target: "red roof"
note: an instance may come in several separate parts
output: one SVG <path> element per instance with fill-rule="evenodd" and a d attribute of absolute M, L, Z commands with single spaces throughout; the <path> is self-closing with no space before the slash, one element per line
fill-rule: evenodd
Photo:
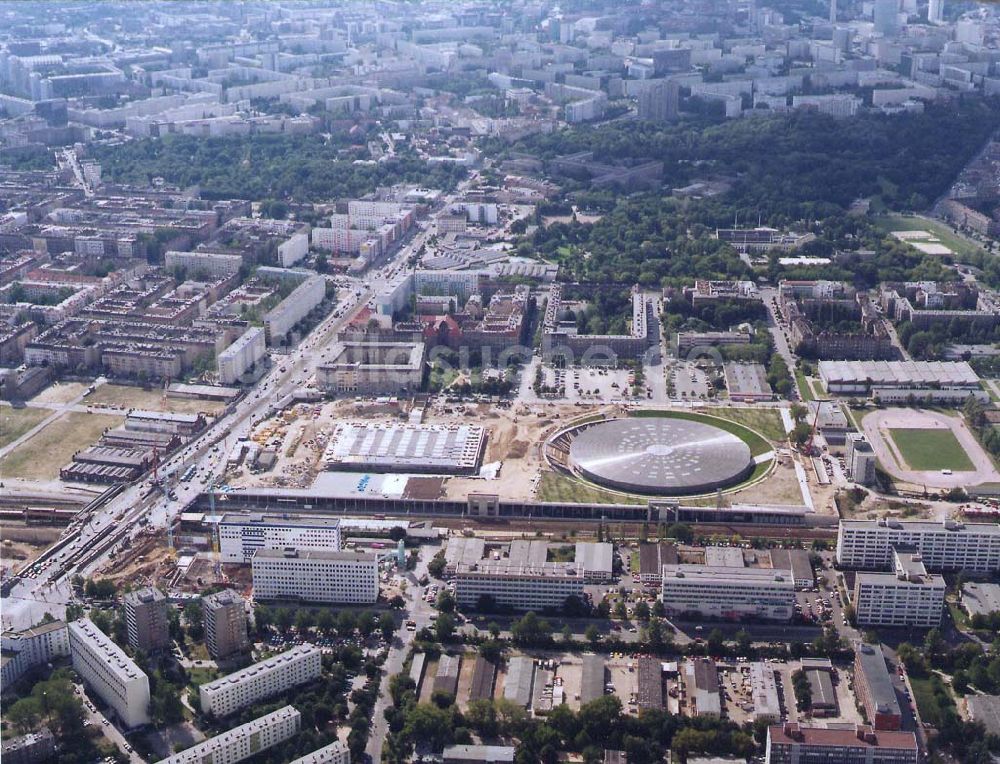
<path fill-rule="evenodd" d="M 795 724 L 771 725 L 769 729 L 769 737 L 772 743 L 785 744 L 801 744 L 823 746 L 829 746 L 907 749 L 917 749 L 917 742 L 913 732 L 899 731 L 875 731 L 868 727 L 860 727 L 859 731 L 848 729 L 836 729 L 802 726 Z"/>

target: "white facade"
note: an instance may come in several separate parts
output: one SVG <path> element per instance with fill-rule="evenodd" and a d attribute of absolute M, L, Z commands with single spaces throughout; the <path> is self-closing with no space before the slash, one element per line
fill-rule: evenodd
<path fill-rule="evenodd" d="M 300 261 L 308 254 L 309 246 L 309 236 L 305 233 L 296 233 L 278 247 L 277 252 L 279 264 L 283 267 L 289 267 Z"/>
<path fill-rule="evenodd" d="M 888 569 L 892 563 L 893 546 L 913 547 L 921 553 L 924 564 L 929 570 L 938 571 L 963 569 L 974 573 L 988 573 L 1000 570 L 1000 525 L 983 523 L 977 524 L 965 524 L 947 520 L 943 522 L 880 520 L 841 520 L 839 528 L 837 550 L 837 562 L 844 569 Z"/>
<path fill-rule="evenodd" d="M 326 746 L 316 750 L 291 762 L 290 764 L 350 764 L 350 754 L 349 750 L 345 744 L 339 740 L 333 742 Z"/>
<path fill-rule="evenodd" d="M 472 564 L 461 564 L 456 567 L 456 599 L 461 607 L 475 608 L 483 595 L 491 597 L 497 604 L 519 610 L 539 610 L 547 608 L 561 609 L 570 595 L 582 599 L 585 579 L 583 566 L 572 563 L 562 563 L 548 562 L 541 565 L 526 565 L 513 563 L 509 560 L 485 560 Z"/>
<path fill-rule="evenodd" d="M 946 586 L 943 578 L 939 575 L 927 574 L 919 554 L 896 552 L 895 556 L 895 573 L 860 573 L 856 575 L 853 599 L 858 624 L 864 626 L 901 626 L 934 627 L 939 625 L 942 617 Z"/>
<path fill-rule="evenodd" d="M 350 552 L 306 550 L 302 552 L 282 549 L 262 549 L 255 554 L 252 561 L 254 595 L 257 600 L 293 600 L 324 603 L 375 603 L 379 593 L 378 560 L 375 555 Z"/>
<path fill-rule="evenodd" d="M 66 623 L 62 621 L 51 621 L 20 632 L 4 632 L 0 638 L 0 644 L 4 653 L 0 675 L 0 682 L 6 688 L 33 667 L 47 663 L 57 657 L 64 657 L 70 654 L 69 636 Z"/>
<path fill-rule="evenodd" d="M 138 667 L 117 645 L 88 619 L 84 618 L 70 623 L 68 628 L 73 667 L 88 686 L 112 708 L 126 728 L 133 728 L 149 723 L 148 711 L 150 696 L 148 677 Z"/>
<path fill-rule="evenodd" d="M 264 324 L 268 339 L 273 342 L 282 337 L 324 300 L 326 291 L 326 280 L 318 275 L 308 278 L 293 290 L 289 296 L 264 316 Z"/>
<path fill-rule="evenodd" d="M 322 665 L 320 649 L 313 645 L 302 645 L 200 686 L 199 693 L 201 712 L 219 717 L 224 717 L 255 703 L 320 677 Z"/>
<path fill-rule="evenodd" d="M 339 551 L 342 543 L 340 521 L 336 519 L 251 514 L 225 514 L 219 524 L 219 541 L 221 561 L 233 563 L 250 563 L 255 553 L 260 549 L 269 548 L 273 549 L 292 548 L 299 550 Z"/>
<path fill-rule="evenodd" d="M 216 736 L 177 754 L 161 760 L 160 764 L 234 764 L 285 741 L 296 735 L 301 730 L 301 714 L 290 705 Z"/>
<path fill-rule="evenodd" d="M 228 347 L 218 354 L 217 359 L 220 380 L 223 385 L 229 385 L 236 384 L 244 374 L 267 355 L 265 332 L 258 326 L 250 329 L 238 338 Z"/>
<path fill-rule="evenodd" d="M 669 615 L 692 613 L 704 616 L 737 620 L 748 617 L 772 620 L 789 621 L 793 615 L 795 586 L 791 571 L 755 568 L 719 567 L 689 564 L 663 565 L 661 598 Z"/>
<path fill-rule="evenodd" d="M 175 268 L 185 268 L 190 279 L 195 272 L 204 270 L 210 275 L 216 277 L 223 277 L 238 272 L 243 263 L 242 255 L 221 254 L 202 252 L 167 251 L 165 255 L 165 268 L 169 270 Z"/>

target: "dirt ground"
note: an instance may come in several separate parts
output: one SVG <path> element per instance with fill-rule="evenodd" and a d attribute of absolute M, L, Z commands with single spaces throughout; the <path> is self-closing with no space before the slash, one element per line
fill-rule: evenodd
<path fill-rule="evenodd" d="M 0 528 L 0 535 L 3 539 L 0 549 L 0 567 L 15 572 L 30 564 L 50 543 L 59 537 L 61 529 L 57 528 L 45 529 L 51 537 L 47 540 L 40 538 L 38 544 L 10 538 L 11 529 L 5 528 Z"/>
<path fill-rule="evenodd" d="M 871 412 L 862 419 L 862 427 L 880 463 L 893 477 L 919 490 L 924 488 L 945 490 L 988 482 L 1000 482 L 1000 473 L 994 466 L 989 456 L 978 443 L 962 419 L 934 411 L 903 408 L 891 408 Z M 918 471 L 909 469 L 898 454 L 888 431 L 895 429 L 928 429 L 946 426 L 955 436 L 975 467 L 975 471 L 956 471 L 948 476 L 937 470 Z"/>
<path fill-rule="evenodd" d="M 70 461 L 75 452 L 93 444 L 105 430 L 120 425 L 124 417 L 109 415 L 70 412 L 46 426 L 31 438 L 0 460 L 0 472 L 5 476 L 39 480 L 50 480 L 58 478 L 60 468 Z"/>
<path fill-rule="evenodd" d="M 16 409 L 7 404 L 2 404 L 0 408 L 0 447 L 6 446 L 25 434 L 52 413 L 50 409 L 31 407 L 20 408 Z"/>
<path fill-rule="evenodd" d="M 84 401 L 88 406 L 118 408 L 124 410 L 132 408 L 179 413 L 196 413 L 203 412 L 210 415 L 214 415 L 223 410 L 225 406 L 222 402 L 196 399 L 165 397 L 162 390 L 156 389 L 147 390 L 140 387 L 110 384 L 99 386 L 93 393 L 85 397 Z"/>
<path fill-rule="evenodd" d="M 43 390 L 31 400 L 32 403 L 53 405 L 66 404 L 80 396 L 86 390 L 86 386 L 80 383 L 72 382 L 54 382 Z"/>

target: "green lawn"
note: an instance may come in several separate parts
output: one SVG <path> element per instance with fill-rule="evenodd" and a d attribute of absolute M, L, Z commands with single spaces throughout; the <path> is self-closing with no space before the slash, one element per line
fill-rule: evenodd
<path fill-rule="evenodd" d="M 8 405 L 0 406 L 0 447 L 6 446 L 40 423 L 44 418 L 52 413 L 50 409 L 27 407 L 15 409 Z"/>
<path fill-rule="evenodd" d="M 921 720 L 939 727 L 949 710 L 954 714 L 955 708 L 954 701 L 939 676 L 933 675 L 926 678 L 918 678 L 910 677 L 910 681 Z"/>
<path fill-rule="evenodd" d="M 946 224 L 923 217 L 898 215 L 894 214 L 876 218 L 875 223 L 877 228 L 888 234 L 894 231 L 902 231 L 923 230 L 927 231 L 944 245 L 952 249 L 959 258 L 966 257 L 971 254 L 981 254 L 985 251 L 976 243 L 957 233 Z"/>
<path fill-rule="evenodd" d="M 743 408 L 731 407 L 729 408 L 707 408 L 702 410 L 706 413 L 744 425 L 773 441 L 784 442 L 787 437 L 779 412 L 772 408 Z"/>
<path fill-rule="evenodd" d="M 762 436 L 750 428 L 730 419 L 724 419 L 719 416 L 711 416 L 690 412 L 654 410 L 640 410 L 631 412 L 631 416 L 644 417 L 659 417 L 674 418 L 705 423 L 714 426 L 731 433 L 745 441 L 750 448 L 752 455 L 755 457 L 773 450 L 773 446 Z"/>
<path fill-rule="evenodd" d="M 812 388 L 802 371 L 797 370 L 795 373 L 795 378 L 800 396 L 804 402 L 809 402 L 814 400 L 815 398 Z"/>
<path fill-rule="evenodd" d="M 910 469 L 927 471 L 949 469 L 955 471 L 972 471 L 974 467 L 969 457 L 953 433 L 946 429 L 891 429 L 890 435 L 904 461 Z"/>
<path fill-rule="evenodd" d="M 649 500 L 633 496 L 613 493 L 587 484 L 580 480 L 555 472 L 542 472 L 537 492 L 537 500 L 544 502 L 594 503 L 603 504 L 644 504 Z"/>

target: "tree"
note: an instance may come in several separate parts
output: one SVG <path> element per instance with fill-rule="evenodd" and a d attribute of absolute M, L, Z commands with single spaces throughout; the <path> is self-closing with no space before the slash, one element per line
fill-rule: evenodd
<path fill-rule="evenodd" d="M 584 636 L 591 645 L 595 647 L 599 642 L 601 638 L 600 630 L 593 624 L 589 624 L 586 628 Z"/>
<path fill-rule="evenodd" d="M 444 551 L 442 550 L 436 554 L 428 564 L 428 573 L 435 578 L 442 578 L 444 574 L 446 566 Z"/>
<path fill-rule="evenodd" d="M 309 631 L 315 624 L 315 618 L 312 610 L 305 608 L 299 608 L 295 616 L 295 622 L 296 628 L 301 632 Z"/>
<path fill-rule="evenodd" d="M 275 614 L 275 621 L 280 631 L 287 632 L 291 627 L 295 619 L 295 615 L 290 608 L 279 608 Z"/>
<path fill-rule="evenodd" d="M 716 628 L 711 631 L 707 638 L 707 645 L 709 652 L 713 655 L 721 655 L 725 653 L 725 638 L 723 632 L 719 629 Z"/>
<path fill-rule="evenodd" d="M 454 618 L 448 613 L 441 613 L 438 617 L 435 623 L 435 634 L 438 641 L 445 642 L 451 639 L 455 633 L 456 623 Z"/>
<path fill-rule="evenodd" d="M 29 696 L 18 700 L 8 707 L 5 713 L 6 719 L 19 734 L 23 735 L 35 731 L 39 727 L 43 714 L 42 702 L 37 698 Z"/>
<path fill-rule="evenodd" d="M 749 656 L 752 651 L 752 635 L 743 628 L 736 633 L 735 638 L 737 645 L 737 649 L 741 656 Z"/>
<path fill-rule="evenodd" d="M 391 640 L 396 629 L 396 622 L 394 617 L 389 613 L 381 613 L 378 619 L 378 629 L 381 633 L 382 636 L 387 642 Z"/>
<path fill-rule="evenodd" d="M 454 613 L 456 606 L 456 602 L 453 594 L 447 589 L 443 589 L 438 595 L 436 604 L 439 611 L 443 613 Z"/>
<path fill-rule="evenodd" d="M 453 718 L 449 712 L 432 704 L 421 703 L 417 705 L 408 713 L 403 733 L 407 738 L 424 742 L 433 750 L 439 750 L 451 742 L 453 731 Z"/>
<path fill-rule="evenodd" d="M 690 525 L 683 523 L 675 523 L 668 527 L 668 536 L 683 544 L 690 544 L 694 539 L 694 532 Z"/>
<path fill-rule="evenodd" d="M 613 609 L 614 618 L 621 620 L 626 620 L 628 616 L 627 608 L 623 600 L 618 600 Z"/>
<path fill-rule="evenodd" d="M 650 614 L 650 609 L 648 604 L 643 599 L 636 604 L 634 610 L 634 614 L 637 619 L 641 621 L 649 620 Z"/>
<path fill-rule="evenodd" d="M 547 621 L 539 618 L 533 611 L 529 611 L 521 619 L 514 623 L 511 629 L 512 637 L 515 644 L 522 644 L 529 645 L 549 641 L 551 637 L 551 629 Z"/>
<path fill-rule="evenodd" d="M 658 618 L 664 618 L 666 615 L 665 607 L 661 599 L 656 599 L 651 608 L 651 616 Z"/>

